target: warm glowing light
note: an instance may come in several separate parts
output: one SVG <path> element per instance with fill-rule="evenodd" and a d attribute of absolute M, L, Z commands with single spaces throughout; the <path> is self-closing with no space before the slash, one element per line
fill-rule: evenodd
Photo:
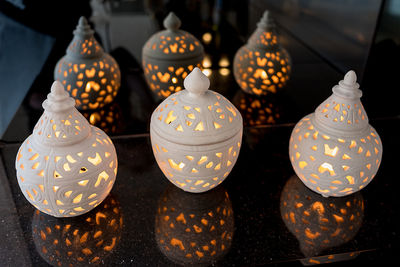
<path fill-rule="evenodd" d="M 212 74 L 212 70 L 210 69 L 203 69 L 202 72 L 208 77 Z"/>
<path fill-rule="evenodd" d="M 210 55 L 205 55 L 204 60 L 203 58 L 202 66 L 205 68 L 211 68 L 212 64 L 211 60 L 209 56 Z"/>
<path fill-rule="evenodd" d="M 219 69 L 219 73 L 223 76 L 226 76 L 230 74 L 230 70 L 227 68 L 223 68 Z"/>
<path fill-rule="evenodd" d="M 230 64 L 229 60 L 227 56 L 222 56 L 221 59 L 220 59 L 218 64 L 220 68 L 221 67 L 226 68 L 230 66 Z"/>
<path fill-rule="evenodd" d="M 204 33 L 202 37 L 202 39 L 205 44 L 209 44 L 212 40 L 212 34 L 208 32 L 206 33 Z"/>

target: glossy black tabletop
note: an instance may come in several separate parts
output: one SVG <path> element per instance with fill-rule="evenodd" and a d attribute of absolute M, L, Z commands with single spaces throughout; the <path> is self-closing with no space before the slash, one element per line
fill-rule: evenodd
<path fill-rule="evenodd" d="M 396 63 L 400 59 L 399 46 L 389 41 L 376 42 L 377 18 L 382 15 L 381 1 L 341 3 L 348 8 L 342 13 L 338 5 L 312 1 L 269 1 L 186 1 L 185 6 L 179 1 L 104 1 L 109 4 L 110 23 L 105 31 L 107 38 L 101 38 L 101 20 L 96 22 L 96 37 L 119 64 L 122 76 L 121 88 L 114 102 L 102 109 L 82 113 L 91 123 L 104 130 L 111 138 L 117 150 L 119 166 L 115 184 L 109 196 L 95 209 L 79 217 L 58 219 L 39 212 L 25 199 L 19 188 L 14 168 L 17 151 L 23 140 L 28 137 L 43 111 L 41 104 L 52 85 L 55 62 L 64 54 L 80 15 L 91 16 L 89 1 L 71 1 L 63 12 L 48 15 L 56 27 L 40 16 L 44 12 L 31 1 L 9 1 L 0 5 L 0 33 L 5 33 L 0 39 L 0 86 L 1 96 L 14 95 L 10 102 L 0 98 L 0 111 L 13 107 L 15 115 L 7 117 L 7 125 L 0 124 L 0 260 L 0 266 L 145 266 L 214 265 L 218 266 L 309 265 L 323 263 L 344 264 L 387 264 L 397 262 L 396 247 L 399 242 L 398 157 L 400 142 L 397 133 L 400 121 L 398 103 L 399 91 L 395 82 L 399 69 Z M 171 184 L 159 169 L 151 149 L 149 133 L 150 116 L 160 101 L 155 99 L 145 81 L 141 64 L 141 49 L 148 37 L 161 28 L 163 18 L 172 10 L 182 19 L 182 29 L 189 31 L 202 42 L 209 62 L 202 65 L 208 72 L 212 89 L 227 97 L 240 111 L 244 120 L 243 144 L 236 164 L 227 179 L 213 190 L 199 194 L 186 193 Z M 311 112 L 332 93 L 332 87 L 352 68 L 356 70 L 363 93 L 362 100 L 372 125 L 381 137 L 384 149 L 381 167 L 373 180 L 364 190 L 343 198 L 325 198 L 309 190 L 295 174 L 289 160 L 288 149 L 290 134 L 296 122 Z M 245 94 L 234 80 L 232 65 L 234 55 L 254 30 L 263 11 L 268 8 L 276 18 L 280 41 L 292 58 L 292 72 L 287 86 L 275 94 L 262 97 Z M 10 36 L 32 38 L 23 54 L 24 42 L 14 46 Z M 10 8 L 11 4 L 26 3 L 26 16 Z M 363 2 L 362 16 L 352 17 L 351 9 Z M 333 24 L 332 18 L 340 18 L 340 22 Z M 23 62 L 23 71 L 16 62 Z M 52 8 L 58 8 L 48 1 Z"/>
<path fill-rule="evenodd" d="M 305 264 L 353 260 L 360 263 L 373 262 L 390 262 L 395 256 L 394 246 L 398 241 L 398 223 L 396 219 L 399 212 L 396 187 L 398 183 L 396 156 L 400 143 L 392 131 L 392 121 L 373 121 L 374 125 L 381 135 L 385 150 L 380 170 L 370 185 L 360 192 L 343 198 L 325 198 L 307 189 L 291 169 L 287 148 L 292 126 L 249 128 L 245 130 L 243 144 L 237 164 L 230 175 L 220 186 L 206 193 L 196 194 L 187 193 L 170 184 L 158 167 L 153 156 L 148 135 L 113 138 L 119 161 L 118 176 L 110 195 L 103 203 L 87 214 L 73 218 L 57 219 L 39 212 L 29 204 L 20 191 L 15 176 L 14 161 L 19 144 L 2 146 L 0 151 L 3 163 L 1 176 L 1 209 L 2 213 L 0 233 L 3 239 L 0 249 L 3 264 L 13 266 L 44 266 L 48 263 L 54 266 L 87 265 L 91 261 L 109 266 L 118 265 L 145 266 L 169 266 L 177 264 L 189 264 L 229 266 L 248 266 L 285 263 L 296 264 L 298 260 Z M 298 202 L 312 210 L 316 206 L 325 210 L 324 217 L 332 221 L 337 215 L 344 220 L 323 223 L 308 218 L 299 209 Z M 185 227 L 179 227 L 182 218 L 186 218 Z M 186 232 L 187 228 L 199 230 L 195 233 Z M 97 232 L 102 231 L 101 238 L 95 238 Z M 205 218 L 208 222 L 207 226 L 202 224 Z M 191 259 L 185 256 L 192 253 Z M 176 223 L 172 228 L 170 222 Z"/>

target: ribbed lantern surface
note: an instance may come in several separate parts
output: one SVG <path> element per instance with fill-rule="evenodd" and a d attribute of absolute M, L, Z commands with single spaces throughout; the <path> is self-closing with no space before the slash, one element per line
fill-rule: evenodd
<path fill-rule="evenodd" d="M 279 89 L 284 87 L 289 79 L 291 68 L 291 63 L 289 55 L 285 49 L 279 44 L 274 22 L 271 18 L 268 11 L 265 11 L 262 18 L 257 25 L 256 31 L 252 34 L 247 43 L 238 50 L 235 56 L 233 66 L 235 79 L 244 92 L 257 95 L 266 95 L 270 93 L 276 93 Z"/>
<path fill-rule="evenodd" d="M 54 73 L 54 78 L 62 83 L 70 95 L 75 99 L 77 108 L 82 110 L 102 108 L 105 105 L 111 103 L 117 94 L 120 86 L 121 79 L 119 67 L 113 57 L 106 53 L 94 37 L 94 32 L 84 17 L 81 17 L 74 33 L 74 38 L 67 48 L 66 55 L 60 59 L 56 66 Z"/>
<path fill-rule="evenodd" d="M 379 135 L 369 123 L 367 115 L 360 100 L 362 93 L 359 88 L 354 71 L 349 71 L 341 82 L 332 88 L 333 94 L 318 107 L 315 112 L 305 117 L 295 126 L 290 139 L 289 152 L 292 165 L 296 173 L 308 188 L 324 196 L 344 196 L 358 191 L 365 187 L 374 177 L 378 170 L 382 155 L 382 145 Z"/>
<path fill-rule="evenodd" d="M 71 217 L 86 213 L 101 203 L 111 190 L 114 183 L 117 171 L 117 158 L 115 149 L 111 140 L 102 130 L 90 125 L 86 119 L 74 108 L 75 102 L 68 94 L 57 80 L 51 88 L 51 92 L 43 103 L 44 112 L 34 128 L 33 132 L 23 143 L 18 152 L 16 160 L 17 179 L 22 192 L 29 202 L 41 211 L 56 217 Z"/>
<path fill-rule="evenodd" d="M 204 54 L 204 50 L 199 40 L 189 33 L 179 29 L 182 21 L 172 12 L 164 19 L 164 26 L 166 30 L 161 31 L 153 35 L 145 44 L 142 51 L 142 64 L 146 80 L 151 90 L 158 99 L 164 99 L 174 93 L 183 89 L 183 82 L 186 77 L 196 66 L 200 68 Z"/>
<path fill-rule="evenodd" d="M 153 113 L 151 118 L 150 133 L 153 150 L 157 163 L 165 175 L 172 183 L 186 191 L 193 192 L 204 192 L 221 183 L 228 175 L 236 162 L 241 145 L 243 125 L 242 117 L 239 112 L 225 97 L 211 90 L 207 90 L 210 84 L 208 78 L 196 67 L 185 80 L 185 90 L 172 95 L 160 104 Z"/>

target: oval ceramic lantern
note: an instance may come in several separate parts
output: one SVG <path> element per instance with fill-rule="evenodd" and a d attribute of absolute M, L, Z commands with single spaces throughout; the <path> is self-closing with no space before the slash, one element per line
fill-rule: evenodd
<path fill-rule="evenodd" d="M 109 196 L 93 211 L 82 216 L 65 219 L 55 218 L 42 213 L 36 210 L 32 219 L 32 237 L 37 251 L 46 262 L 53 266 L 82 266 L 99 265 L 116 250 L 122 235 L 123 221 L 123 217 L 120 206 L 116 199 L 111 196 Z"/>
<path fill-rule="evenodd" d="M 171 11 L 164 21 L 164 26 L 166 30 L 161 31 L 153 35 L 145 44 L 142 51 L 142 62 L 145 78 L 151 90 L 158 99 L 164 99 L 174 93 L 183 89 L 183 82 L 185 78 L 196 66 L 200 67 L 204 54 L 204 50 L 199 40 L 189 33 L 178 29 L 182 23 L 177 16 Z"/>
<path fill-rule="evenodd" d="M 70 95 L 75 99 L 77 108 L 82 110 L 102 108 L 106 104 L 111 103 L 117 94 L 120 86 L 121 79 L 119 67 L 113 57 L 106 53 L 94 37 L 94 32 L 90 27 L 86 19 L 81 17 L 74 33 L 74 37 L 72 41 L 69 45 L 66 51 L 66 55 L 59 60 L 54 71 L 54 78 L 62 83 Z"/>
<path fill-rule="evenodd" d="M 234 72 L 234 76 L 241 89 L 247 93 L 258 95 L 266 95 L 270 93 L 276 93 L 278 89 L 283 88 L 289 79 L 291 68 L 291 61 L 288 53 L 278 42 L 278 38 L 274 23 L 270 17 L 268 11 L 265 11 L 260 21 L 257 25 L 256 31 L 252 34 L 247 43 L 238 50 L 234 58 L 233 68 Z"/>
<path fill-rule="evenodd" d="M 150 128 L 150 133 L 153 150 L 157 163 L 165 175 L 171 182 L 185 191 L 194 192 L 204 192 L 221 183 L 228 175 L 236 162 L 241 145 L 243 126 L 242 117 L 238 111 L 225 97 L 211 90 L 207 90 L 210 84 L 208 79 L 197 66 L 184 81 L 185 89 L 172 95 L 160 104 L 152 114 Z"/>
<path fill-rule="evenodd" d="M 292 165 L 296 173 L 308 188 L 324 196 L 344 196 L 358 191 L 365 187 L 374 177 L 378 170 L 382 155 L 382 144 L 378 134 L 373 127 L 369 124 L 367 115 L 360 100 L 362 93 L 359 88 L 354 71 L 349 71 L 341 82 L 332 88 L 333 94 L 327 99 L 311 114 L 303 118 L 295 127 L 290 138 L 289 153 Z"/>
<path fill-rule="evenodd" d="M 155 231 L 155 237 L 159 248 L 164 255 L 174 262 L 184 265 L 207 266 L 221 258 L 229 251 L 232 243 L 234 231 L 234 216 L 230 199 L 226 190 L 220 187 L 214 190 L 201 194 L 194 195 L 183 191 L 171 185 L 160 198 L 156 216 Z"/>
<path fill-rule="evenodd" d="M 360 192 L 341 198 L 325 198 L 317 194 L 310 190 L 301 183 L 297 176 L 292 176 L 287 182 L 282 192 L 280 202 L 280 210 L 283 221 L 292 234 L 297 238 L 300 244 L 300 249 L 306 257 L 313 257 L 330 248 L 337 247 L 346 243 L 354 238 L 362 225 L 364 213 L 364 200 Z M 320 257 L 319 261 L 324 259 Z"/>
<path fill-rule="evenodd" d="M 38 209 L 43 212 L 56 217 L 71 217 L 86 213 L 101 203 L 112 189 L 117 174 L 117 155 L 113 144 L 109 137 L 101 130 L 96 127 L 90 125 L 87 121 L 74 107 L 75 102 L 64 89 L 60 82 L 56 81 L 52 84 L 51 92 L 43 104 L 44 112 L 34 128 L 33 133 L 23 143 L 19 149 L 16 160 L 17 179 L 22 192 L 28 201 Z"/>

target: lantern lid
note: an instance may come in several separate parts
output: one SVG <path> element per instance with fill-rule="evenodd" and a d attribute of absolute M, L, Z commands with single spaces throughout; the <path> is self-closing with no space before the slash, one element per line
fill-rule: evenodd
<path fill-rule="evenodd" d="M 179 29 L 181 24 L 180 19 L 171 11 L 164 20 L 163 24 L 166 29 L 156 33 L 150 37 L 150 38 L 144 45 L 142 53 L 147 57 L 165 60 L 180 60 L 193 58 L 201 56 L 204 54 L 204 49 L 200 41 L 191 34 L 185 31 Z"/>
<path fill-rule="evenodd" d="M 184 85 L 185 89 L 170 96 L 159 105 L 153 113 L 151 119 L 151 129 L 163 138 L 174 143 L 186 145 L 201 145 L 218 143 L 229 139 L 237 134 L 243 127 L 243 121 L 240 113 L 233 104 L 223 96 L 209 89 L 210 81 L 197 66 L 184 80 Z"/>
<path fill-rule="evenodd" d="M 69 96 L 68 92 L 66 92 L 63 86 L 59 81 L 55 81 L 52 85 L 51 90 L 43 104 L 44 112 L 34 128 L 33 133 L 33 139 L 37 144 L 51 146 L 59 146 L 72 145 L 80 142 L 89 136 L 91 131 L 91 126 L 81 113 L 78 112 L 75 107 L 75 100 Z"/>
<path fill-rule="evenodd" d="M 72 58 L 81 59 L 88 59 L 97 58 L 101 57 L 104 53 L 103 49 L 94 37 L 94 32 L 91 28 L 86 18 L 82 16 L 79 20 L 78 24 L 76 28 L 73 32 L 74 36 L 66 51 L 67 56 Z"/>
<path fill-rule="evenodd" d="M 261 49 L 271 49 L 279 46 L 278 44 L 276 28 L 274 21 L 271 16 L 267 9 L 263 14 L 262 18 L 260 20 L 257 24 L 257 28 L 254 32 L 250 37 L 247 43 L 248 46 L 252 46 L 257 47 Z"/>
<path fill-rule="evenodd" d="M 360 100 L 362 93 L 357 82 L 357 77 L 354 71 L 347 72 L 343 79 L 336 85 L 332 88 L 333 94 L 321 104 L 319 105 L 314 114 L 315 123 L 319 126 L 334 134 L 344 134 L 351 135 L 356 134 L 369 128 L 369 123 L 367 114 Z"/>

